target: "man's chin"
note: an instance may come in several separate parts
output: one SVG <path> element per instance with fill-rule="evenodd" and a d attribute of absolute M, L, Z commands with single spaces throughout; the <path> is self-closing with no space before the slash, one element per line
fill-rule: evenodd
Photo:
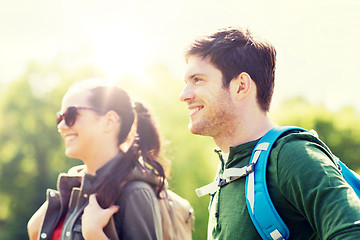
<path fill-rule="evenodd" d="M 193 134 L 197 135 L 208 136 L 203 128 L 200 128 L 195 126 L 190 123 L 188 127 L 190 132 Z"/>

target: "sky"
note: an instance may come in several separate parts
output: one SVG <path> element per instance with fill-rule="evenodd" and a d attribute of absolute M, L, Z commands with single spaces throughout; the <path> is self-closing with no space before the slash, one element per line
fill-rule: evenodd
<path fill-rule="evenodd" d="M 116 78 L 126 74 L 144 75 L 148 67 L 156 63 L 163 63 L 170 69 L 171 73 L 182 81 L 185 65 L 183 56 L 184 50 L 191 41 L 200 35 L 213 32 L 221 28 L 232 26 L 246 27 L 255 34 L 270 41 L 275 47 L 277 51 L 276 83 L 273 104 L 276 105 L 287 99 L 301 95 L 314 104 L 324 104 L 328 109 L 336 111 L 345 106 L 351 106 L 360 111 L 360 101 L 358 96 L 360 69 L 360 0 L 307 0 L 297 1 L 275 0 L 255 0 L 251 1 L 235 0 L 64 0 L 0 0 L 0 87 L 4 86 L 24 73 L 29 62 L 34 61 L 44 62 L 51 61 L 60 55 L 70 56 L 78 64 L 90 62 L 102 68 L 109 78 Z"/>

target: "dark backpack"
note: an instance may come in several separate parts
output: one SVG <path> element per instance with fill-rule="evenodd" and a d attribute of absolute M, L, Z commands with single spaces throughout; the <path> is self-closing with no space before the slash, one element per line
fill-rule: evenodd
<path fill-rule="evenodd" d="M 191 205 L 188 201 L 166 187 L 160 194 L 160 199 L 158 199 L 161 215 L 162 222 L 162 226 L 163 240 L 192 240 L 192 233 L 194 229 L 194 223 L 195 219 L 193 207 Z M 134 169 L 132 173 L 127 179 L 128 182 L 135 181 L 143 181 L 151 184 L 151 182 L 156 182 L 156 177 L 148 177 L 147 175 L 143 175 L 138 169 Z M 119 239 L 117 235 L 115 226 L 113 218 L 111 218 L 109 223 L 104 229 L 106 235 L 112 240 L 117 240 Z"/>

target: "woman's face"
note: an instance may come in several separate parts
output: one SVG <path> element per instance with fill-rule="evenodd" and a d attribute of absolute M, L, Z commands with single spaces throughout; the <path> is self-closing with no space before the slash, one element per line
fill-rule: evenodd
<path fill-rule="evenodd" d="M 66 156 L 83 160 L 94 154 L 94 153 L 101 145 L 103 134 L 101 116 L 95 110 L 87 109 L 92 107 L 88 101 L 90 93 L 87 89 L 80 91 L 68 91 L 64 96 L 60 113 L 64 113 L 68 108 L 74 106 L 81 107 L 85 107 L 85 109 L 76 109 L 77 113 L 75 123 L 71 126 L 67 126 L 63 119 L 58 125 L 58 129 L 65 144 L 65 152 Z"/>

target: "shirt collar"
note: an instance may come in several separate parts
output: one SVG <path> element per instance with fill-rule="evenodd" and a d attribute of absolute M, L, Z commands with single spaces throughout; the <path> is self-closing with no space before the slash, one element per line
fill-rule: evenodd
<path fill-rule="evenodd" d="M 245 143 L 232 147 L 230 147 L 230 149 L 229 153 L 224 153 L 221 149 L 217 147 L 214 151 L 218 154 L 219 158 L 225 163 L 223 164 L 229 164 L 233 161 L 235 156 L 238 154 L 251 154 L 254 148 L 260 139 L 259 139 Z"/>

